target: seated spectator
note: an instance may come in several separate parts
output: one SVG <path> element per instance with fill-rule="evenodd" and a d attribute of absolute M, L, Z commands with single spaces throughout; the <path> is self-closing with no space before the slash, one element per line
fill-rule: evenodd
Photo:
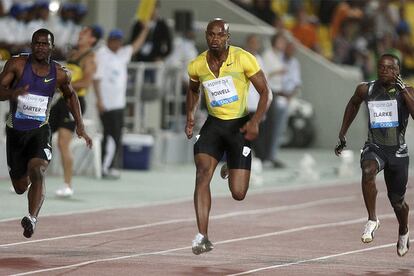
<path fill-rule="evenodd" d="M 299 40 L 303 45 L 312 50 L 316 52 L 320 52 L 319 41 L 315 24 L 310 22 L 308 18 L 304 8 L 302 7 L 297 10 L 295 17 L 295 22 L 291 30 L 291 31 L 295 38 Z"/>

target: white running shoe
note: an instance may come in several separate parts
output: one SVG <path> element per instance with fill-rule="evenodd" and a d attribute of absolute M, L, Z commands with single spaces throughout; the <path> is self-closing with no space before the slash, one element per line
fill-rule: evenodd
<path fill-rule="evenodd" d="M 61 188 L 57 190 L 56 189 L 55 195 L 56 193 L 56 196 L 64 198 L 71 197 L 74 193 L 73 189 L 69 187 L 65 186 Z"/>
<path fill-rule="evenodd" d="M 195 255 L 199 255 L 199 254 L 211 251 L 214 247 L 212 243 L 203 235 L 199 233 L 198 233 L 192 242 L 192 251 Z"/>
<path fill-rule="evenodd" d="M 226 179 L 229 177 L 229 170 L 227 164 L 228 163 L 224 163 L 221 168 L 220 173 L 221 178 Z"/>
<path fill-rule="evenodd" d="M 22 218 L 21 222 L 21 226 L 22 226 L 24 230 L 23 233 L 24 237 L 29 238 L 33 235 L 36 226 L 37 220 L 37 219 L 29 214 L 29 215 L 26 216 Z"/>
<path fill-rule="evenodd" d="M 397 252 L 398 256 L 402 257 L 408 252 L 410 244 L 409 237 L 409 232 L 407 232 L 407 233 L 403 235 L 399 235 L 399 236 L 397 244 Z"/>
<path fill-rule="evenodd" d="M 373 241 L 375 232 L 379 227 L 380 225 L 380 223 L 378 219 L 376 221 L 368 220 L 366 224 L 365 223 L 365 228 L 362 236 L 361 239 L 363 243 L 368 243 Z"/>

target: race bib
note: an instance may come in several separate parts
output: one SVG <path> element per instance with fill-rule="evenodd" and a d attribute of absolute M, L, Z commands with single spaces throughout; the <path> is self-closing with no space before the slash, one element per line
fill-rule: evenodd
<path fill-rule="evenodd" d="M 223 77 L 203 82 L 203 85 L 208 95 L 210 105 L 213 107 L 217 107 L 225 105 L 236 101 L 239 99 L 232 77 L 228 76 Z"/>
<path fill-rule="evenodd" d="M 49 97 L 45 96 L 41 96 L 32 94 L 28 94 L 23 96 L 19 96 L 17 100 L 17 108 L 15 117 L 19 119 L 28 119 L 35 120 L 43 122 L 46 120 L 46 112 L 48 104 Z"/>
<path fill-rule="evenodd" d="M 371 128 L 388 128 L 400 126 L 399 125 L 397 104 L 397 100 L 388 100 L 384 101 L 372 101 L 368 102 L 368 107 L 370 115 L 370 122 Z"/>

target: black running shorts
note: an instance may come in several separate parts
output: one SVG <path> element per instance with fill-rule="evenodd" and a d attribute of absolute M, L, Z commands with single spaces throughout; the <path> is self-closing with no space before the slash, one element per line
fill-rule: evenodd
<path fill-rule="evenodd" d="M 370 143 L 366 143 L 362 149 L 361 158 L 361 167 L 363 161 L 368 160 L 375 160 L 378 164 L 378 172 L 384 169 L 384 178 L 387 186 L 388 194 L 395 194 L 401 196 L 405 195 L 408 178 L 408 174 L 409 160 L 408 153 L 397 154 L 399 147 L 382 146 L 375 144 Z"/>
<path fill-rule="evenodd" d="M 65 128 L 73 132 L 75 132 L 76 124 L 73 117 L 68 108 L 64 97 L 60 97 L 58 101 L 53 105 L 50 112 L 49 121 L 52 133 L 56 132 L 60 128 Z M 84 113 L 86 106 L 84 97 L 79 97 L 79 100 L 82 114 Z"/>
<path fill-rule="evenodd" d="M 9 169 L 9 174 L 12 179 L 19 179 L 27 174 L 27 166 L 29 161 L 34 158 L 38 158 L 43 159 L 49 162 L 52 158 L 51 135 L 51 131 L 49 125 L 48 124 L 36 129 L 25 131 L 21 131 L 6 127 L 7 143 L 6 141 L 7 161 Z"/>
<path fill-rule="evenodd" d="M 199 133 L 196 137 L 197 141 L 194 145 L 194 155 L 201 153 L 204 153 L 210 155 L 220 162 L 225 152 L 228 166 L 231 169 L 245 169 L 250 170 L 251 166 L 251 142 L 244 138 L 244 134 L 240 132 L 240 128 L 250 119 L 249 116 L 241 118 L 229 120 L 223 120 L 209 115 L 207 119 Z"/>

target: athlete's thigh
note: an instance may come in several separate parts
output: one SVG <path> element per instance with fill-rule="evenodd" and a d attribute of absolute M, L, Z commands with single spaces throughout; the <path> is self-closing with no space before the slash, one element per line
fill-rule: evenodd
<path fill-rule="evenodd" d="M 26 138 L 23 133 L 7 127 L 6 130 L 6 136 L 7 134 L 6 142 L 7 164 L 8 166 L 10 178 L 16 180 L 26 176 L 27 172 L 27 165 L 30 157 L 26 155 L 25 138 Z"/>
<path fill-rule="evenodd" d="M 377 168 L 376 173 L 377 173 L 384 169 L 387 159 L 385 155 L 376 145 L 372 144 L 365 144 L 362 150 L 361 155 L 360 162 L 361 168 L 363 171 L 363 173 L 372 166 L 372 163 L 375 162 L 377 166 L 375 167 Z"/>
<path fill-rule="evenodd" d="M 63 97 L 60 97 L 58 101 L 53 105 L 50 111 L 49 120 L 49 124 L 51 128 L 52 133 L 56 132 L 63 124 L 65 120 L 66 117 L 68 117 L 67 113 L 68 113 L 67 107 Z"/>
<path fill-rule="evenodd" d="M 384 170 L 384 178 L 387 186 L 388 194 L 396 194 L 401 196 L 405 195 L 408 178 L 409 156 L 405 157 L 390 157 L 390 161 L 387 165 Z"/>
<path fill-rule="evenodd" d="M 240 128 L 246 123 L 249 118 L 245 117 L 236 120 L 229 125 L 226 129 L 225 138 L 225 144 L 226 146 L 225 150 L 229 169 L 239 169 L 250 170 L 251 166 L 251 141 L 245 139 L 244 134 L 240 132 Z"/>
<path fill-rule="evenodd" d="M 50 162 L 52 158 L 52 151 L 51 140 L 52 136 L 50 127 L 47 125 L 45 125 L 40 128 L 36 130 L 30 142 L 31 146 L 30 147 L 32 151 L 30 155 L 30 159 L 36 158 L 39 159 L 47 161 L 45 162 Z"/>
<path fill-rule="evenodd" d="M 222 136 L 222 127 L 220 121 L 216 119 L 209 117 L 204 124 L 199 133 L 196 137 L 196 141 L 194 145 L 194 156 L 202 153 L 210 156 L 214 158 L 219 162 L 222 158 L 224 153 L 224 149 L 225 147 Z"/>
<path fill-rule="evenodd" d="M 210 180 L 216 168 L 219 161 L 214 157 L 208 154 L 204 153 L 199 153 L 194 156 L 194 158 L 197 171 L 197 174 L 201 173 L 205 176 L 207 176 L 209 180 Z"/>

